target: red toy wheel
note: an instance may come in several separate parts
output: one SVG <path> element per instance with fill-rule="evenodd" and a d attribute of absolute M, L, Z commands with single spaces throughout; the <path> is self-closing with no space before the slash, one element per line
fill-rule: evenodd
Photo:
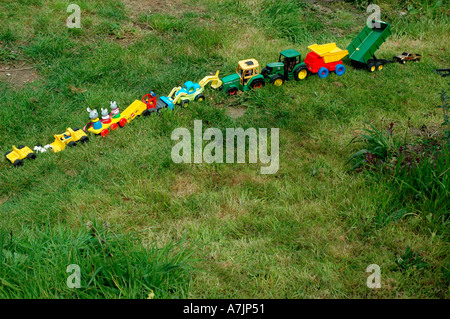
<path fill-rule="evenodd" d="M 116 123 L 112 123 L 114 124 L 111 124 L 110 128 L 111 130 L 115 130 L 118 129 L 118 124 Z"/>
<path fill-rule="evenodd" d="M 255 90 L 262 88 L 264 86 L 264 82 L 262 80 L 259 79 L 255 80 L 255 81 L 251 83 L 251 87 L 254 91 Z"/>
<path fill-rule="evenodd" d="M 237 89 L 234 87 L 230 87 L 232 88 L 228 88 L 227 93 L 230 95 L 236 95 L 237 93 Z"/>
<path fill-rule="evenodd" d="M 109 130 L 107 129 L 105 129 L 101 131 L 100 135 L 103 137 L 107 136 L 109 134 Z"/>
<path fill-rule="evenodd" d="M 124 127 L 127 123 L 127 122 L 126 118 L 121 118 L 123 119 L 120 119 L 119 123 L 120 127 Z"/>

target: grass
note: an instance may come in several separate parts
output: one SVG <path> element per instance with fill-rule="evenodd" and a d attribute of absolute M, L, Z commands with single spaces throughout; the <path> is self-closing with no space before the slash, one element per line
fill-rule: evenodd
<path fill-rule="evenodd" d="M 396 184 L 382 183 L 369 172 L 349 173 L 348 157 L 360 149 L 349 143 L 365 121 L 380 130 L 393 122 L 398 132 L 407 132 L 408 127 L 434 127 L 441 133 L 442 110 L 436 108 L 441 90 L 447 88 L 447 82 L 431 70 L 448 66 L 448 4 L 432 1 L 388 1 L 380 3 L 382 18 L 392 24 L 393 34 L 379 50 L 377 57 L 388 58 L 405 51 L 423 54 L 422 63 L 390 64 L 383 71 L 371 74 L 351 67 L 346 59 L 347 72 L 342 78 L 332 74 L 325 80 L 312 76 L 302 83 L 290 82 L 279 88 L 268 85 L 262 90 L 229 97 L 207 88 L 205 103 L 191 103 L 188 108 L 152 118 L 137 118 L 130 126 L 103 139 L 92 136 L 90 143 L 55 154 L 44 154 L 16 170 L 6 161 L 0 162 L 0 208 L 3 244 L 0 293 L 2 297 L 105 298 L 115 297 L 146 298 L 152 289 L 156 298 L 186 297 L 193 298 L 448 298 L 448 224 L 435 228 L 437 221 L 416 209 L 427 211 L 433 207 L 429 197 L 419 197 L 414 205 L 406 191 L 399 192 L 394 207 L 389 199 Z M 36 75 L 31 83 L 19 83 L 0 78 L 0 144 L 5 153 L 13 145 L 47 144 L 67 127 L 82 127 L 88 120 L 87 108 L 107 107 L 114 99 L 122 109 L 152 89 L 160 96 L 188 80 L 197 81 L 218 69 L 222 77 L 235 71 L 237 60 L 254 57 L 263 65 L 276 60 L 281 49 L 296 48 L 304 58 L 309 44 L 335 42 L 344 49 L 366 23 L 365 1 L 333 2 L 204 0 L 168 1 L 164 7 L 132 1 L 78 1 L 82 12 L 82 29 L 70 30 L 64 26 L 68 1 L 3 1 L 0 6 L 0 57 L 1 67 L 32 66 Z M 194 119 L 203 119 L 203 128 L 252 127 L 280 127 L 280 169 L 276 174 L 264 176 L 259 173 L 259 164 L 174 164 L 170 158 L 172 130 L 181 126 L 192 130 Z M 94 292 L 86 287 L 70 291 L 65 285 L 68 263 L 80 263 L 85 286 L 98 269 L 103 280 L 96 281 Z M 98 240 L 84 229 L 87 221 L 110 225 L 114 232 L 108 234 L 117 259 L 108 259 Z M 381 290 L 366 288 L 367 266 L 374 263 L 382 268 Z M 51 275 L 52 283 L 30 281 L 30 275 Z M 228 115 L 230 109 L 245 110 L 244 116 L 233 118 Z M 165 273 L 163 264 L 183 265 Z M 90 258 L 82 259 L 83 247 L 93 253 Z M 426 167 L 427 177 L 437 172 Z M 163 271 L 156 277 L 153 266 Z M 393 207 L 402 214 L 392 216 Z M 105 280 L 112 274 L 117 282 Z M 151 285 L 142 278 L 149 275 Z M 131 269 L 141 264 L 140 272 Z M 147 264 L 148 256 L 155 264 Z"/>

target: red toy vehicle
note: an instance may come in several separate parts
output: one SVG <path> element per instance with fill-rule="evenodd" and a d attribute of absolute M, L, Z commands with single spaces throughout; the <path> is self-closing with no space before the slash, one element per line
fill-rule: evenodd
<path fill-rule="evenodd" d="M 328 43 L 330 44 L 319 45 L 315 44 L 308 47 L 311 51 L 306 56 L 304 62 L 307 68 L 310 73 L 317 73 L 320 78 L 326 78 L 330 72 L 335 72 L 339 77 L 345 73 L 345 67 L 343 64 L 341 59 L 347 55 L 349 51 L 338 48 L 335 43 Z"/>
<path fill-rule="evenodd" d="M 150 115 L 154 114 L 162 108 L 157 105 L 156 95 L 153 91 L 149 91 L 151 92 L 143 96 L 142 101 L 146 104 L 147 108 L 143 113 L 144 116 Z"/>

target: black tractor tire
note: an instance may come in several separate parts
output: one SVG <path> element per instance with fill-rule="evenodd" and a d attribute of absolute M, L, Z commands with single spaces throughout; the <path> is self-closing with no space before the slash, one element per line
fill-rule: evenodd
<path fill-rule="evenodd" d="M 195 101 L 197 101 L 201 102 L 205 101 L 205 96 L 202 94 L 200 94 L 195 97 Z"/>
<path fill-rule="evenodd" d="M 231 96 L 234 95 L 236 95 L 238 91 L 239 90 L 235 87 L 231 87 L 227 89 L 227 94 Z"/>
<path fill-rule="evenodd" d="M 308 70 L 307 67 L 297 67 L 299 68 L 295 69 L 293 75 L 294 75 L 294 79 L 297 81 L 303 80 L 307 78 L 309 73 L 308 74 Z M 300 71 L 303 71 L 301 70 L 306 70 L 307 74 L 304 79 L 299 79 L 299 75 Z"/>
<path fill-rule="evenodd" d="M 82 136 L 80 139 L 80 141 L 81 143 L 85 143 L 89 141 L 89 137 L 87 136 Z"/>
<path fill-rule="evenodd" d="M 13 164 L 16 168 L 17 167 L 23 165 L 23 161 L 19 159 L 17 160 L 15 160 Z"/>
<path fill-rule="evenodd" d="M 32 160 L 36 159 L 36 154 L 34 153 L 31 153 L 27 154 L 26 158 L 30 160 Z"/>
<path fill-rule="evenodd" d="M 251 83 L 251 87 L 253 90 L 261 88 L 265 86 L 265 82 L 261 79 L 258 79 L 256 80 Z"/>
<path fill-rule="evenodd" d="M 280 85 L 281 86 L 283 85 L 285 81 L 284 77 L 280 75 L 277 75 L 273 77 L 270 82 L 271 84 L 275 85 L 275 81 L 277 81 L 279 79 L 283 80 L 282 81 Z"/>
<path fill-rule="evenodd" d="M 184 100 L 180 101 L 181 108 L 182 107 L 184 108 L 188 107 L 190 101 L 188 100 Z"/>

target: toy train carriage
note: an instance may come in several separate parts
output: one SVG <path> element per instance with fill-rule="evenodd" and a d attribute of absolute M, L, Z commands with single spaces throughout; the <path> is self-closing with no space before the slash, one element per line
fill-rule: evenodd
<path fill-rule="evenodd" d="M 121 111 L 120 116 L 112 118 L 108 120 L 104 121 L 99 120 L 98 118 L 93 121 L 93 126 L 89 127 L 88 131 L 94 134 L 99 134 L 103 137 L 109 134 L 110 130 L 116 130 L 119 126 L 124 127 L 128 123 L 132 121 L 135 117 L 140 115 L 147 110 L 147 104 L 136 99 L 133 103 L 122 112 Z"/>

